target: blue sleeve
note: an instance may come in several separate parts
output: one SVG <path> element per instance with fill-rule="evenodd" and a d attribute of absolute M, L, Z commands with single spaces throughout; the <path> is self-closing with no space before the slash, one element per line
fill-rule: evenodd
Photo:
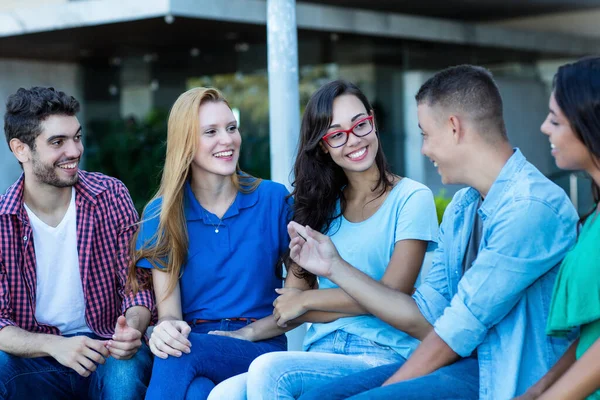
<path fill-rule="evenodd" d="M 398 208 L 396 218 L 396 225 L 394 235 L 394 241 L 397 242 L 403 240 L 409 239 L 426 241 L 435 243 L 437 241 L 438 225 L 435 205 L 432 192 L 427 188 L 423 187 L 414 191 L 409 196 L 402 206 Z M 435 246 L 428 250 L 433 250 Z"/>
<path fill-rule="evenodd" d="M 160 212 L 162 203 L 159 198 L 150 203 L 145 209 L 140 222 L 140 227 L 136 242 L 136 250 L 146 249 L 152 247 L 155 243 L 155 236 L 158 229 Z M 144 258 L 138 261 L 136 265 L 137 267 L 146 268 L 153 268 L 153 266 L 148 259 Z"/>
<path fill-rule="evenodd" d="M 290 239 L 287 230 L 287 224 L 291 221 L 292 217 L 292 212 L 293 200 L 291 197 L 287 198 L 289 192 L 284 187 L 282 191 L 282 196 L 280 201 L 279 222 L 279 253 L 282 257 L 284 253 L 285 254 L 289 247 Z"/>
<path fill-rule="evenodd" d="M 559 263 L 575 241 L 576 231 L 575 227 L 576 219 L 563 216 L 542 201 L 527 199 L 520 200 L 511 209 L 501 213 L 491 227 L 491 232 L 483 239 L 485 243 L 472 266 L 459 282 L 457 293 L 452 299 L 450 305 L 434 325 L 434 330 L 459 356 L 467 357 L 484 340 L 489 330 L 506 316 L 522 297 L 525 290 L 539 278 Z"/>
<path fill-rule="evenodd" d="M 454 203 L 454 199 L 446 209 L 438 232 L 437 247 L 434 253 L 431 267 L 423 282 L 417 289 L 413 295 L 413 297 L 422 314 L 430 324 L 434 324 L 443 313 L 445 308 L 450 304 L 450 296 L 448 279 L 447 275 L 445 246 L 446 242 L 452 243 L 452 237 L 446 238 L 444 233 L 447 231 L 451 234 L 454 221 L 453 213 Z"/>

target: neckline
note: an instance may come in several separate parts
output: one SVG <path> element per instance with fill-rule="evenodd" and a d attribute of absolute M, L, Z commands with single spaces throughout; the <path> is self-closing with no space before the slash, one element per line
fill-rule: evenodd
<path fill-rule="evenodd" d="M 364 224 L 371 220 L 384 209 L 387 205 L 392 194 L 402 183 L 404 181 L 409 178 L 402 177 L 392 188 L 383 202 L 375 212 L 371 216 L 366 219 L 362 221 L 357 222 L 353 222 L 349 220 L 341 213 L 341 217 L 344 222 L 350 224 L 354 226 L 358 226 L 359 225 Z M 338 200 L 338 210 L 340 207 L 340 203 Z"/>

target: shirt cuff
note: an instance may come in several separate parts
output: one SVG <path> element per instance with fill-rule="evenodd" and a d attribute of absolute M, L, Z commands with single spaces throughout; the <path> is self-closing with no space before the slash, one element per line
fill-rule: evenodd
<path fill-rule="evenodd" d="M 122 310 L 123 316 L 129 308 L 136 306 L 143 306 L 147 308 L 152 314 L 154 307 L 155 303 L 153 297 L 152 290 L 148 289 L 149 290 L 141 290 L 134 296 L 129 296 L 124 299 L 122 306 Z"/>
<path fill-rule="evenodd" d="M 416 303 L 421 313 L 432 326 L 443 313 L 445 308 L 449 306 L 449 301 L 441 294 L 426 282 L 425 282 L 420 285 L 412 296 Z"/>
<path fill-rule="evenodd" d="M 477 318 L 457 295 L 453 298 L 449 307 L 444 312 L 434 325 L 434 330 L 443 341 L 456 353 L 462 357 L 468 357 L 484 340 L 489 329 L 480 321 Z"/>

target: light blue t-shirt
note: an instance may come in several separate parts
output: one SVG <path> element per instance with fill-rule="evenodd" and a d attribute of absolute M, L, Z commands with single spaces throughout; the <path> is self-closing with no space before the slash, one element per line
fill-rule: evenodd
<path fill-rule="evenodd" d="M 426 186 L 407 178 L 403 178 L 394 187 L 378 210 L 367 220 L 357 223 L 348 222 L 342 215 L 333 223 L 329 231 L 329 235 L 342 258 L 351 265 L 376 280 L 380 280 L 383 276 L 393 253 L 396 242 L 408 239 L 428 241 L 435 247 L 438 225 L 435 206 L 432 193 Z M 312 344 L 336 330 L 340 330 L 372 341 L 380 345 L 389 347 L 406 358 L 420 342 L 372 315 L 360 316 L 341 318 L 333 322 L 312 324 L 308 330 L 304 342 L 304 349 L 308 350 Z M 319 289 L 336 288 L 336 284 L 324 278 L 319 279 Z M 393 303 L 388 307 L 395 307 Z M 340 206 L 338 201 L 337 212 Z"/>
<path fill-rule="evenodd" d="M 239 193 L 219 223 L 217 216 L 204 209 L 196 199 L 187 181 L 184 188 L 184 210 L 189 240 L 187 260 L 182 269 L 183 275 L 179 279 L 183 317 L 187 321 L 197 319 L 216 320 L 242 317 L 259 319 L 270 315 L 273 310 L 272 304 L 277 296 L 275 289 L 282 286 L 282 282 L 276 275 L 276 263 L 288 248 L 289 240 L 287 225 L 291 217 L 291 200 L 287 200 L 288 192 L 283 185 L 264 179 L 252 193 Z M 148 244 L 158 228 L 158 215 L 163 201 L 160 197 L 146 208 L 136 246 L 139 249 Z M 136 263 L 138 267 L 153 268 L 147 258 Z M 219 233 L 214 232 L 217 226 Z"/>

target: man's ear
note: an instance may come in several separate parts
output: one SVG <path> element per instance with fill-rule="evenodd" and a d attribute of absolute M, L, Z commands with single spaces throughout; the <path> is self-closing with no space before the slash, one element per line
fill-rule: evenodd
<path fill-rule="evenodd" d="M 14 138 L 9 141 L 9 146 L 11 150 L 20 163 L 24 163 L 29 161 L 30 159 L 31 150 L 29 146 L 16 138 Z"/>
<path fill-rule="evenodd" d="M 464 132 L 463 130 L 464 128 L 458 116 L 452 115 L 449 118 L 449 124 L 452 130 L 453 137 L 456 143 L 460 142 L 462 140 L 464 136 Z"/>

